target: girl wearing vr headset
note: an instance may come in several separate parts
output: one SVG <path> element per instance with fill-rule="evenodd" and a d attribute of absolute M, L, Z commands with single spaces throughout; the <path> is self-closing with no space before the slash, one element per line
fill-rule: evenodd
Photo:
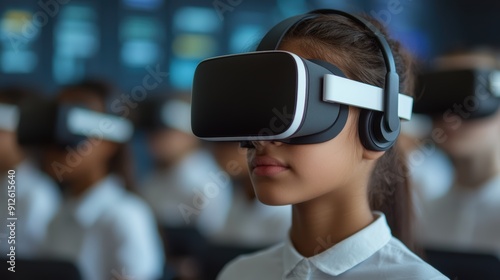
<path fill-rule="evenodd" d="M 360 140 L 359 123 L 367 120 L 360 117 L 362 109 L 350 106 L 347 121 L 341 132 L 334 138 L 324 142 L 312 144 L 289 144 L 278 141 L 251 141 L 248 156 L 251 177 L 257 197 L 263 202 L 270 205 L 292 204 L 292 224 L 286 242 L 255 254 L 240 257 L 228 264 L 219 275 L 219 279 L 352 279 L 448 279 L 411 252 L 406 246 L 412 247 L 410 203 L 410 196 L 405 162 L 395 145 L 385 151 L 369 149 Z M 372 31 L 350 17 L 339 14 L 323 13 L 295 24 L 283 37 L 279 49 L 291 52 L 303 58 L 326 61 L 338 67 L 348 78 L 383 88 L 387 69 L 379 46 Z M 409 59 L 403 52 L 398 42 L 389 40 L 400 79 L 399 87 L 402 92 L 412 93 L 412 78 Z"/>
<path fill-rule="evenodd" d="M 139 279 L 160 279 L 164 266 L 164 257 L 161 240 L 153 214 L 148 205 L 132 192 L 131 167 L 131 160 L 126 144 L 105 135 L 105 131 L 112 131 L 113 127 L 119 127 L 118 123 L 109 124 L 114 116 L 108 106 L 116 96 L 116 90 L 108 84 L 100 81 L 85 81 L 78 84 L 67 86 L 61 90 L 57 97 L 58 106 L 83 106 L 93 111 L 108 114 L 100 117 L 99 124 L 107 122 L 106 126 L 98 125 L 102 134 L 83 139 L 77 143 L 67 143 L 57 139 L 46 151 L 44 161 L 47 172 L 60 183 L 65 197 L 64 203 L 49 227 L 47 238 L 44 244 L 46 256 L 68 259 L 75 262 L 81 273 L 82 279 L 101 280 L 132 276 Z"/>

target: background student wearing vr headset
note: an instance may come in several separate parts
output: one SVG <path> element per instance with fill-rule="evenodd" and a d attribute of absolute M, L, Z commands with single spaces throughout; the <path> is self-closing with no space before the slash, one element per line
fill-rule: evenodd
<path fill-rule="evenodd" d="M 219 279 L 324 279 L 338 277 L 345 279 L 391 279 L 403 277 L 407 279 L 448 279 L 419 258 L 397 239 L 391 236 L 391 232 L 408 246 L 413 247 L 411 235 L 410 194 L 404 160 L 394 144 L 395 139 L 378 142 L 361 133 L 361 127 L 376 130 L 378 125 L 387 125 L 383 119 L 372 120 L 368 111 L 347 105 L 348 118 L 335 136 L 323 141 L 315 141 L 304 144 L 290 144 L 288 139 L 246 141 L 251 176 L 256 195 L 262 202 L 272 205 L 292 204 L 292 225 L 285 242 L 266 250 L 234 260 L 219 274 Z M 305 58 L 326 61 L 338 67 L 349 78 L 384 88 L 384 77 L 389 70 L 386 53 L 381 54 L 381 48 L 372 30 L 351 15 L 326 10 L 302 19 L 287 19 L 298 23 L 278 39 L 280 50 L 288 51 Z M 397 42 L 389 40 L 400 79 L 392 90 L 391 96 L 399 87 L 403 92 L 412 93 L 412 74 L 409 60 Z M 202 117 L 195 116 L 204 110 L 202 103 L 192 106 L 195 115 L 193 126 L 195 133 L 204 134 Z M 218 92 L 205 91 L 196 84 L 206 82 L 195 75 L 195 84 L 193 88 L 193 100 L 204 94 L 209 96 Z M 225 130 L 221 135 L 236 135 L 235 139 L 249 139 L 240 135 L 235 131 Z M 387 108 L 385 118 L 398 117 L 397 110 L 389 112 L 391 108 Z M 228 111 L 235 115 L 239 112 L 230 107 Z M 208 128 L 206 135 L 210 138 L 211 133 Z M 210 127 L 217 131 L 216 123 Z M 215 108 L 206 108 L 213 113 Z M 389 107 L 398 105 L 385 103 Z M 399 127 L 392 135 L 399 133 Z"/>
<path fill-rule="evenodd" d="M 126 167 L 131 164 L 131 157 L 127 152 L 126 138 L 118 140 L 120 131 L 116 131 L 126 120 L 113 119 L 113 114 L 109 106 L 116 96 L 117 91 L 113 86 L 101 81 L 84 81 L 78 84 L 69 85 L 61 89 L 56 98 L 58 108 L 66 107 L 70 108 L 81 107 L 90 110 L 87 116 L 72 124 L 77 125 L 90 121 L 95 113 L 105 113 L 96 119 L 107 120 L 107 126 L 110 130 L 102 129 L 103 135 L 88 136 L 78 135 L 75 141 L 63 141 L 57 138 L 50 141 L 43 154 L 44 170 L 58 181 L 64 196 L 64 202 L 48 228 L 47 237 L 44 241 L 43 256 L 47 258 L 68 260 L 74 262 L 80 271 L 83 279 L 94 280 L 107 280 L 117 276 L 156 280 L 162 277 L 164 266 L 163 247 L 154 216 L 148 205 L 132 192 L 131 170 Z M 62 118 L 71 126 L 69 114 Z M 57 129 L 61 128 L 61 124 L 50 123 Z M 94 123 L 91 127 L 104 127 Z M 112 132 L 117 132 L 114 138 Z"/>
<path fill-rule="evenodd" d="M 422 103 L 432 102 L 436 108 L 422 105 L 415 108 L 417 112 L 431 116 L 433 121 L 433 131 L 442 130 L 442 136 L 435 143 L 449 158 L 453 169 L 452 180 L 447 192 L 441 197 L 428 201 L 424 201 L 421 207 L 420 225 L 417 229 L 420 242 L 428 248 L 452 251 L 483 253 L 500 255 L 500 123 L 500 93 L 497 86 L 500 77 L 497 72 L 499 67 L 498 52 L 491 49 L 477 49 L 446 54 L 436 59 L 434 64 L 421 77 Z M 460 106 L 461 110 L 450 114 L 456 106 Z M 446 102 L 438 96 L 446 96 Z"/>
<path fill-rule="evenodd" d="M 10 186 L 14 186 L 15 194 L 15 213 L 18 218 L 15 231 L 17 242 L 9 244 L 5 238 L 0 241 L 0 250 L 4 258 L 11 251 L 10 246 L 15 246 L 16 259 L 27 259 L 39 257 L 41 247 L 46 235 L 47 226 L 56 213 L 61 201 L 61 197 L 56 184 L 52 179 L 41 171 L 36 155 L 39 151 L 20 146 L 17 140 L 17 126 L 19 119 L 19 110 L 21 105 L 28 100 L 38 98 L 40 94 L 30 89 L 9 86 L 0 88 L 0 171 L 6 175 L 10 169 L 15 171 L 14 183 L 9 186 L 7 176 L 0 184 L 0 218 L 5 222 L 9 216 L 7 206 L 9 195 L 7 191 Z"/>

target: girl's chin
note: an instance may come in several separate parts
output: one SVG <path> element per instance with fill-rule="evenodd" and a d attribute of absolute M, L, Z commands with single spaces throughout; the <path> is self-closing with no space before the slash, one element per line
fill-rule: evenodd
<path fill-rule="evenodd" d="M 297 202 L 290 198 L 290 193 L 291 192 L 285 193 L 281 191 L 273 191 L 269 189 L 270 188 L 266 189 L 258 190 L 256 187 L 256 196 L 260 202 L 267 205 L 274 206 L 289 205 Z"/>

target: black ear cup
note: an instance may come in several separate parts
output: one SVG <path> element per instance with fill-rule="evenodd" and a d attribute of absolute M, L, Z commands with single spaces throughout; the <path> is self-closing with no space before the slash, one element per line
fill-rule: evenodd
<path fill-rule="evenodd" d="M 359 134 L 360 140 L 364 147 L 370 150 L 379 151 L 385 151 L 394 145 L 400 132 L 400 125 L 397 130 L 393 132 L 389 132 L 384 126 L 384 113 L 370 110 L 361 110 L 359 118 Z"/>

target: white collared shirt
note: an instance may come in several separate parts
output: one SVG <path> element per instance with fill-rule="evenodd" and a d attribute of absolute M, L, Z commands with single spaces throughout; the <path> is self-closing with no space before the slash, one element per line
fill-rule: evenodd
<path fill-rule="evenodd" d="M 500 174 L 479 188 L 471 189 L 458 186 L 454 186 L 445 196 L 430 202 L 424 208 L 423 216 L 420 221 L 419 234 L 421 242 L 426 246 L 435 247 L 442 249 L 462 250 L 498 254 L 500 257 Z"/>
<path fill-rule="evenodd" d="M 49 227 L 47 240 L 44 244 L 45 256 L 53 258 L 62 258 L 75 262 L 81 271 L 83 279 L 90 280 L 131 279 L 139 279 L 144 280 L 157 279 L 161 276 L 164 263 L 163 247 L 152 211 L 141 199 L 125 190 L 122 183 L 116 176 L 110 175 L 95 185 L 82 196 L 77 199 L 67 199 Z"/>
<path fill-rule="evenodd" d="M 228 264 L 218 277 L 219 280 L 272 279 L 366 279 L 374 280 L 379 279 L 419 279 L 423 280 L 448 279 L 443 275 L 414 254 L 398 240 L 392 236 L 384 215 L 379 212 L 373 212 L 377 217 L 375 221 L 363 229 L 319 254 L 308 258 L 301 256 L 295 249 L 289 239 L 285 242 L 263 251 L 246 256 L 239 257 Z M 323 242 L 318 242 L 318 246 L 322 246 Z"/>
<path fill-rule="evenodd" d="M 17 258 L 32 258 L 37 256 L 46 234 L 47 226 L 54 216 L 61 202 L 61 197 L 60 192 L 56 184 L 47 175 L 43 173 L 29 160 L 25 160 L 15 168 L 15 207 L 16 227 L 15 244 L 7 244 L 7 237 L 8 235 L 6 226 L 8 214 L 7 208 L 8 204 L 8 200 L 7 177 L 2 176 L 2 182 L 0 182 L 0 218 L 2 222 L 0 233 L 0 251 L 4 257 L 8 249 L 11 245 L 15 246 Z"/>

